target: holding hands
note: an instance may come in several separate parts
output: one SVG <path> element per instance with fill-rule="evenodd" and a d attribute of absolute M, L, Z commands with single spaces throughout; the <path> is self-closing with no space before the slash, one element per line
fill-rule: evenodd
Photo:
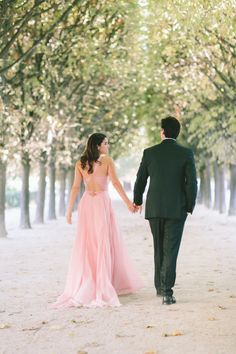
<path fill-rule="evenodd" d="M 134 212 L 137 213 L 135 212 L 139 212 L 141 215 L 142 211 L 142 205 L 137 205 L 134 203 L 133 203 L 135 210 Z"/>
<path fill-rule="evenodd" d="M 127 206 L 130 212 L 135 213 L 139 212 L 141 215 L 142 209 L 142 205 L 139 206 L 134 203 L 132 203 L 129 199 L 129 203 L 128 201 Z"/>

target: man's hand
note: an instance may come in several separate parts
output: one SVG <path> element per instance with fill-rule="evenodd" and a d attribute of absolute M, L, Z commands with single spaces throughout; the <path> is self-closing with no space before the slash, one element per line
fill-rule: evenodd
<path fill-rule="evenodd" d="M 142 205 L 137 205 L 134 203 L 133 203 L 135 210 L 134 212 L 139 212 L 141 215 L 142 209 Z"/>

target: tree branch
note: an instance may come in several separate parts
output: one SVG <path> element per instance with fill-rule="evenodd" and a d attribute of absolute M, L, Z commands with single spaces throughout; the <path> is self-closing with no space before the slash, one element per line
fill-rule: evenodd
<path fill-rule="evenodd" d="M 52 32 L 58 25 L 61 22 L 67 17 L 72 10 L 81 0 L 75 0 L 59 18 L 60 19 L 57 19 L 53 25 L 45 32 L 43 34 L 40 38 L 35 41 L 31 48 L 30 48 L 25 52 L 16 60 L 10 64 L 0 69 L 0 74 L 2 74 L 6 72 L 11 68 L 17 64 L 21 63 L 23 60 L 30 56 L 38 45 L 44 40 L 46 36 Z"/>

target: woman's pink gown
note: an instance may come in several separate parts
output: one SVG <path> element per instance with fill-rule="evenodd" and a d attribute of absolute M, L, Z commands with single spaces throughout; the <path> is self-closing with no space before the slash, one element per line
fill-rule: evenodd
<path fill-rule="evenodd" d="M 78 216 L 77 233 L 75 238 L 70 260 L 65 288 L 63 293 L 59 296 L 57 300 L 51 307 L 58 308 L 76 306 L 96 307 L 111 306 L 121 306 L 117 295 L 132 293 L 136 292 L 142 286 L 142 282 L 132 265 L 126 252 L 116 222 L 110 198 L 107 191 L 108 183 L 108 176 L 102 176 L 97 173 L 98 166 L 95 166 L 93 174 L 88 174 L 83 176 L 85 187 L 85 191 L 78 205 Z M 99 192 L 92 192 L 88 187 L 90 182 L 99 186 Z"/>

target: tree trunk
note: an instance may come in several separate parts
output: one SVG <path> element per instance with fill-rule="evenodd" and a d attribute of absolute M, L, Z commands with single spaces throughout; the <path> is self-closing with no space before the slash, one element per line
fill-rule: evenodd
<path fill-rule="evenodd" d="M 66 169 L 63 167 L 61 167 L 60 170 L 60 178 L 59 176 L 60 182 L 60 187 L 59 204 L 59 215 L 61 216 L 65 216 L 65 208 L 66 210 L 65 202 L 65 198 L 66 180 Z"/>
<path fill-rule="evenodd" d="M 28 229 L 31 228 L 30 220 L 29 207 L 29 201 L 30 203 L 29 196 L 29 184 L 30 164 L 30 160 L 28 152 L 24 152 L 22 156 L 21 165 L 22 163 L 22 180 L 21 201 L 21 210 L 20 223 L 20 227 L 24 229 Z"/>
<path fill-rule="evenodd" d="M 0 160 L 0 238 L 2 237 L 6 237 L 7 235 L 7 233 L 5 225 L 5 199 L 6 181 L 6 163 Z"/>
<path fill-rule="evenodd" d="M 211 179 L 210 166 L 211 165 L 207 164 L 205 169 L 204 170 L 204 187 L 203 202 L 206 207 L 209 208 L 211 207 Z"/>
<path fill-rule="evenodd" d="M 68 180 L 67 185 L 68 183 L 67 190 L 67 205 L 69 201 L 70 192 L 73 184 L 74 178 L 74 168 L 71 168 L 68 170 L 67 177 L 68 175 L 67 182 Z"/>
<path fill-rule="evenodd" d="M 214 210 L 219 210 L 220 208 L 220 191 L 219 174 L 219 166 L 217 162 L 215 162 L 213 166 L 214 174 L 214 206 Z"/>
<path fill-rule="evenodd" d="M 48 219 L 51 220 L 56 219 L 55 200 L 55 187 L 56 173 L 55 162 L 53 161 L 51 161 L 49 165 L 49 202 Z"/>
<path fill-rule="evenodd" d="M 225 186 L 225 179 L 224 168 L 221 164 L 219 167 L 219 211 L 220 213 L 224 213 L 226 210 L 226 203 Z"/>
<path fill-rule="evenodd" d="M 67 182 L 68 180 L 67 184 L 68 182 L 67 191 L 67 198 L 66 198 L 67 200 L 66 205 L 70 204 L 69 203 L 70 194 L 74 179 L 74 169 L 73 167 L 69 169 L 68 174 L 68 178 Z M 73 210 L 75 210 L 75 206 L 74 204 Z"/>
<path fill-rule="evenodd" d="M 231 164 L 230 167 L 230 198 L 229 215 L 231 216 L 236 215 L 236 166 L 235 164 Z"/>
<path fill-rule="evenodd" d="M 56 184 L 56 154 L 55 141 L 52 141 L 49 159 L 48 176 L 49 174 L 49 198 L 48 215 L 48 219 L 51 220 L 57 219 L 56 218 Z"/>
<path fill-rule="evenodd" d="M 225 180 L 224 167 L 216 162 L 214 164 L 214 170 L 215 188 L 215 192 L 214 205 L 214 209 L 219 211 L 220 213 L 224 213 L 226 209 L 226 204 L 225 185 Z"/>
<path fill-rule="evenodd" d="M 39 166 L 39 180 L 37 198 L 36 215 L 35 219 L 35 223 L 44 223 L 44 217 L 45 201 L 46 181 L 46 163 L 47 161 L 46 152 L 42 152 L 40 157 Z"/>
<path fill-rule="evenodd" d="M 200 180 L 200 186 L 198 196 L 198 203 L 203 204 L 204 188 L 204 169 L 201 168 L 200 172 L 199 170 Z"/>

